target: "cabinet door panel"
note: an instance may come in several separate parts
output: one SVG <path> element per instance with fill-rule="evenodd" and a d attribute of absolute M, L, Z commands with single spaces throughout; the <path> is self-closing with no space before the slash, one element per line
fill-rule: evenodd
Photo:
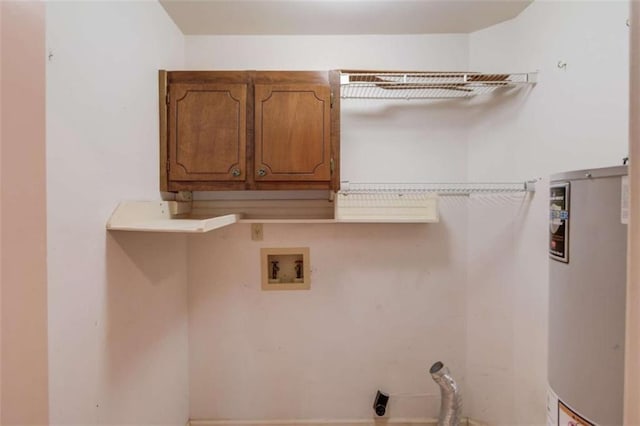
<path fill-rule="evenodd" d="M 243 84 L 174 84 L 170 86 L 169 127 L 169 180 L 178 181 L 244 181 L 246 176 L 246 120 L 247 86 Z"/>
<path fill-rule="evenodd" d="M 328 86 L 303 84 L 280 85 L 274 84 L 267 85 L 255 84 L 255 181 L 329 181 L 331 176 L 330 165 L 330 90 Z"/>

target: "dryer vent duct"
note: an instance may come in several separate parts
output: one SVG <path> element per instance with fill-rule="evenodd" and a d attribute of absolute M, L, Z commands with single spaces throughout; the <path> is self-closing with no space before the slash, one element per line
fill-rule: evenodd
<path fill-rule="evenodd" d="M 438 426 L 459 426 L 460 424 L 462 405 L 462 400 L 459 388 L 450 373 L 448 369 L 442 362 L 438 361 L 430 369 L 430 373 L 433 379 L 438 385 L 441 391 L 441 405 Z"/>

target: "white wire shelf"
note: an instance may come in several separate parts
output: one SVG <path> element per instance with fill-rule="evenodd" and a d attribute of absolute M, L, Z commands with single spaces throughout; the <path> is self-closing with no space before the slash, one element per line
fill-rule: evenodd
<path fill-rule="evenodd" d="M 390 195 L 405 194 L 414 194 L 429 193 L 443 195 L 468 195 L 476 193 L 490 194 L 493 193 L 506 193 L 535 192 L 535 180 L 521 182 L 497 182 L 475 183 L 357 183 L 346 181 L 342 181 L 339 193 L 344 195 L 355 194 L 386 194 Z"/>
<path fill-rule="evenodd" d="M 490 74 L 469 72 L 382 72 L 342 71 L 340 76 L 341 88 L 341 99 L 432 99 L 465 98 L 490 93 L 499 88 L 515 88 L 533 85 L 537 82 L 537 73 Z"/>

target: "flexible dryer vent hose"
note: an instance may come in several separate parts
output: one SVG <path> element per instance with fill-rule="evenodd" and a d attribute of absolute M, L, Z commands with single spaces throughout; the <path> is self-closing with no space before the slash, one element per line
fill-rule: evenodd
<path fill-rule="evenodd" d="M 430 373 L 434 381 L 439 385 L 441 392 L 441 405 L 438 426 L 459 426 L 461 417 L 462 405 L 462 398 L 459 388 L 450 373 L 448 369 L 442 362 L 438 361 L 430 369 Z"/>

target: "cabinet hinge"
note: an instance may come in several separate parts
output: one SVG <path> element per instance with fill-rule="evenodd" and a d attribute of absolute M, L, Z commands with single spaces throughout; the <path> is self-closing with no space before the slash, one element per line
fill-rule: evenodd
<path fill-rule="evenodd" d="M 333 92 L 330 92 L 330 108 L 333 109 L 334 105 L 334 96 Z"/>
<path fill-rule="evenodd" d="M 170 101 L 170 96 L 169 91 L 167 91 L 165 99 L 166 100 L 166 104 L 169 105 Z"/>
<path fill-rule="evenodd" d="M 333 158 L 331 158 L 330 161 L 330 174 L 333 175 L 334 173 L 335 167 L 335 163 Z"/>

